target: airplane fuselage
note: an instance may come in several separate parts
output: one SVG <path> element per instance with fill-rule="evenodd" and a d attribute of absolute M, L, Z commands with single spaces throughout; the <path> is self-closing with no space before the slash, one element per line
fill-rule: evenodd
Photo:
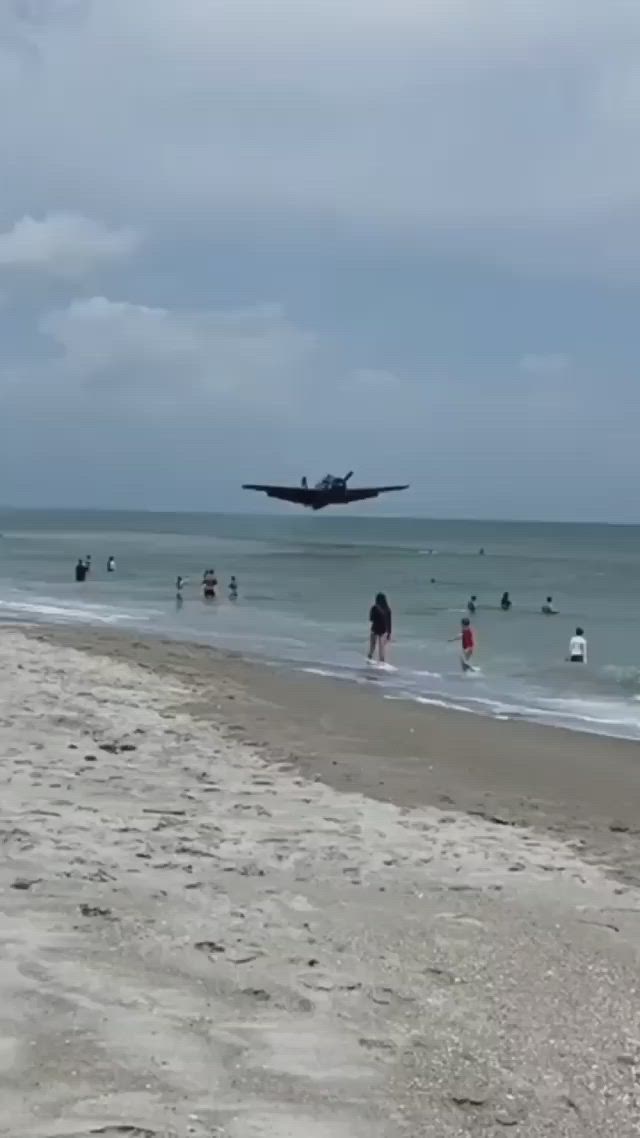
<path fill-rule="evenodd" d="M 331 505 L 349 504 L 349 500 L 346 485 L 340 488 L 335 487 L 330 490 L 315 489 L 309 492 L 310 499 L 301 503 L 305 508 L 309 508 L 315 511 L 325 508 Z"/>

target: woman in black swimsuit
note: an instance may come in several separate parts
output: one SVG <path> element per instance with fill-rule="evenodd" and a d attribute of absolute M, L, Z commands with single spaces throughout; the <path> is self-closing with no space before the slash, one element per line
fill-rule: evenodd
<path fill-rule="evenodd" d="M 381 664 L 385 662 L 385 648 L 391 637 L 392 627 L 392 614 L 386 596 L 382 593 L 378 593 L 369 614 L 371 628 L 368 658 L 371 662 L 377 647 L 378 660 Z"/>

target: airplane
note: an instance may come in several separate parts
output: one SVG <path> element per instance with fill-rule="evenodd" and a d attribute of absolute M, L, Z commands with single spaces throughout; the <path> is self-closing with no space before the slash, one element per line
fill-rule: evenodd
<path fill-rule="evenodd" d="M 308 486 L 306 477 L 302 478 L 300 486 L 282 486 L 266 484 L 244 484 L 242 489 L 263 492 L 269 497 L 294 503 L 316 511 L 332 505 L 340 505 L 377 497 L 381 493 L 395 492 L 407 489 L 408 485 L 395 485 L 349 489 L 347 484 L 353 475 L 353 470 L 341 478 L 328 474 L 312 488 Z"/>

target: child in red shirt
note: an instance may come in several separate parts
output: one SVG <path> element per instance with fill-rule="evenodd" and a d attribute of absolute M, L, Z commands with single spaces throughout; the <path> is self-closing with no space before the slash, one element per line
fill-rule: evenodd
<path fill-rule="evenodd" d="M 475 636 L 469 617 L 464 617 L 461 622 L 461 632 L 453 640 L 461 642 L 461 665 L 464 673 L 473 669 L 471 662 L 475 647 Z"/>

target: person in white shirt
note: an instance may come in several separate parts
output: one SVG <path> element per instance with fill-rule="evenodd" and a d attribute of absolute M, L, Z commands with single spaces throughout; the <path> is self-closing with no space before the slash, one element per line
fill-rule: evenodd
<path fill-rule="evenodd" d="M 582 628 L 578 627 L 574 636 L 571 638 L 569 648 L 569 661 L 575 663 L 587 663 L 587 642 Z"/>

